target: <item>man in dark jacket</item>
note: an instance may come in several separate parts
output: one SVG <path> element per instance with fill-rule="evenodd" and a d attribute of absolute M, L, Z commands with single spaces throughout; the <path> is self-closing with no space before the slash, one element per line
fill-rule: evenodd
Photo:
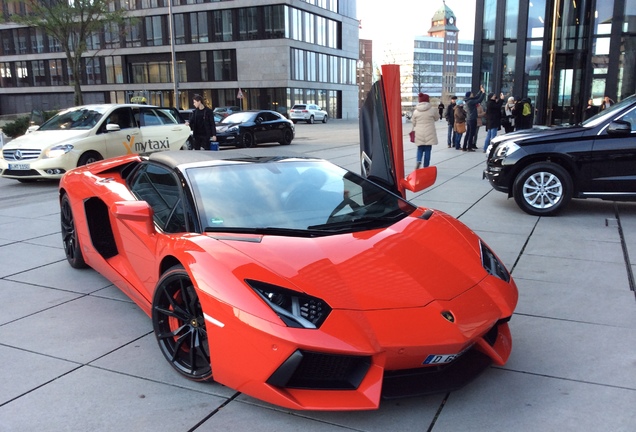
<path fill-rule="evenodd" d="M 448 124 L 447 140 L 448 148 L 452 148 L 451 147 L 455 141 L 453 137 L 454 131 L 453 129 L 454 125 L 454 110 L 456 106 L 457 96 L 451 96 L 451 102 L 446 109 L 445 118 L 447 120 Z"/>
<path fill-rule="evenodd" d="M 467 125 L 467 129 L 463 144 L 462 151 L 475 151 L 476 147 L 474 143 L 477 129 L 477 104 L 481 103 L 485 97 L 483 84 L 480 87 L 480 91 L 475 95 L 471 92 L 467 92 L 464 99 L 467 113 L 467 117 L 466 121 Z"/>
<path fill-rule="evenodd" d="M 193 131 L 193 149 L 198 150 L 202 149 L 206 150 L 210 150 L 210 140 L 216 141 L 216 128 L 213 111 L 204 104 L 202 96 L 196 94 L 193 99 L 194 110 L 190 115 L 189 121 L 187 123 Z"/>
<path fill-rule="evenodd" d="M 504 100 L 504 96 L 502 92 L 498 97 L 495 93 L 489 93 L 486 108 L 486 128 L 487 134 L 484 145 L 483 152 L 485 153 L 492 139 L 497 136 L 497 134 L 501 127 L 502 111 L 502 107 Z"/>

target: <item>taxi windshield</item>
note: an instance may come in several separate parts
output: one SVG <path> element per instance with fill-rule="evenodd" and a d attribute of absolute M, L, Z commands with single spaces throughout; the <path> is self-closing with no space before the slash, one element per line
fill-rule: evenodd
<path fill-rule="evenodd" d="M 38 128 L 39 131 L 54 130 L 87 130 L 91 129 L 97 124 L 104 114 L 105 110 L 98 107 L 80 107 L 62 111 L 54 116 Z"/>

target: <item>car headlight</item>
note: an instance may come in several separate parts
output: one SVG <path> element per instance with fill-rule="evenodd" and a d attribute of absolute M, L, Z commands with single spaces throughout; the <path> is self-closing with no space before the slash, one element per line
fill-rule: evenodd
<path fill-rule="evenodd" d="M 65 145 L 57 145 L 52 147 L 48 149 L 44 152 L 44 157 L 47 158 L 56 158 L 62 156 L 67 153 L 71 151 L 74 148 L 73 145 L 67 144 L 63 144 Z"/>
<path fill-rule="evenodd" d="M 509 142 L 499 146 L 496 150 L 496 156 L 502 158 L 504 158 L 510 155 L 521 148 L 514 142 Z"/>
<path fill-rule="evenodd" d="M 287 326 L 298 328 L 315 329 L 320 327 L 331 311 L 331 309 L 326 302 L 318 298 L 294 291 L 266 283 L 254 280 L 246 280 L 246 282 L 266 303 L 271 308 Z"/>
<path fill-rule="evenodd" d="M 481 255 L 482 265 L 485 270 L 490 274 L 499 278 L 506 282 L 509 282 L 511 277 L 508 271 L 501 261 L 494 254 L 484 243 L 480 241 Z"/>

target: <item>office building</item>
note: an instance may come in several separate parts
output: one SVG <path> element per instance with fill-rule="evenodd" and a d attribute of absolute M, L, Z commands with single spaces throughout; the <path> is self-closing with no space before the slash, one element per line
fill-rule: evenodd
<path fill-rule="evenodd" d="M 431 98 L 442 102 L 446 105 L 450 103 L 450 98 L 454 95 L 463 97 L 466 92 L 471 90 L 471 85 L 473 65 L 473 40 L 460 39 L 460 31 L 455 14 L 444 2 L 431 19 L 431 25 L 426 36 L 419 36 L 415 38 L 413 52 L 412 65 L 404 65 L 402 69 L 403 83 L 402 100 L 403 110 L 408 113 L 417 103 L 417 94 L 420 92 L 428 94 Z"/>
<path fill-rule="evenodd" d="M 331 118 L 357 118 L 358 104 L 356 78 L 358 55 L 358 22 L 356 18 L 356 0 L 289 0 L 285 1 L 249 0 L 173 0 L 171 5 L 165 0 L 116 0 L 111 6 L 129 9 L 125 34 L 111 28 L 95 33 L 88 39 L 81 82 L 84 103 L 119 103 L 136 101 L 189 108 L 194 94 L 200 94 L 214 106 L 240 105 L 244 108 L 272 109 L 284 113 L 295 103 L 315 103 L 327 110 Z M 74 105 L 73 76 L 69 72 L 65 55 L 59 43 L 38 28 L 22 26 L 11 22 L 12 14 L 25 12 L 24 4 L 0 0 L 0 6 L 6 20 L 0 24 L 0 114 L 26 113 L 33 109 L 52 110 Z"/>
<path fill-rule="evenodd" d="M 554 125 L 580 122 L 587 102 L 591 97 L 598 106 L 605 95 L 616 101 L 636 93 L 636 0 L 476 0 L 475 47 L 473 82 L 482 82 L 488 91 L 501 92 L 520 98 L 529 98 L 534 106 L 534 124 Z"/>

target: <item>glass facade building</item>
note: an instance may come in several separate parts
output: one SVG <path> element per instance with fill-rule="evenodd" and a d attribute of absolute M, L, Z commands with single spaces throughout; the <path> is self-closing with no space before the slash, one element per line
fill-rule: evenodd
<path fill-rule="evenodd" d="M 201 94 L 211 106 L 241 105 L 245 108 L 272 109 L 284 113 L 295 103 L 315 103 L 327 110 L 332 118 L 357 117 L 356 65 L 358 60 L 358 22 L 356 18 L 356 0 L 295 0 L 283 2 L 270 1 L 230 0 L 169 0 L 115 0 L 110 7 L 128 9 L 125 28 L 106 28 L 89 36 L 80 79 L 84 103 L 120 103 L 143 100 L 150 104 L 176 106 L 182 109 L 190 107 L 193 94 Z M 72 83 L 75 79 L 67 66 L 66 57 L 58 41 L 46 35 L 42 29 L 15 24 L 10 20 L 13 14 L 25 13 L 24 3 L 0 0 L 4 21 L 0 23 L 0 114 L 26 113 L 33 109 L 48 110 L 64 108 L 74 104 Z"/>
<path fill-rule="evenodd" d="M 472 83 L 483 83 L 486 90 L 520 98 L 529 97 L 535 108 L 535 124 L 548 125 L 575 123 L 581 121 L 588 99 L 593 99 L 598 106 L 605 95 L 616 101 L 636 93 L 636 0 L 476 0 L 475 51 Z"/>

